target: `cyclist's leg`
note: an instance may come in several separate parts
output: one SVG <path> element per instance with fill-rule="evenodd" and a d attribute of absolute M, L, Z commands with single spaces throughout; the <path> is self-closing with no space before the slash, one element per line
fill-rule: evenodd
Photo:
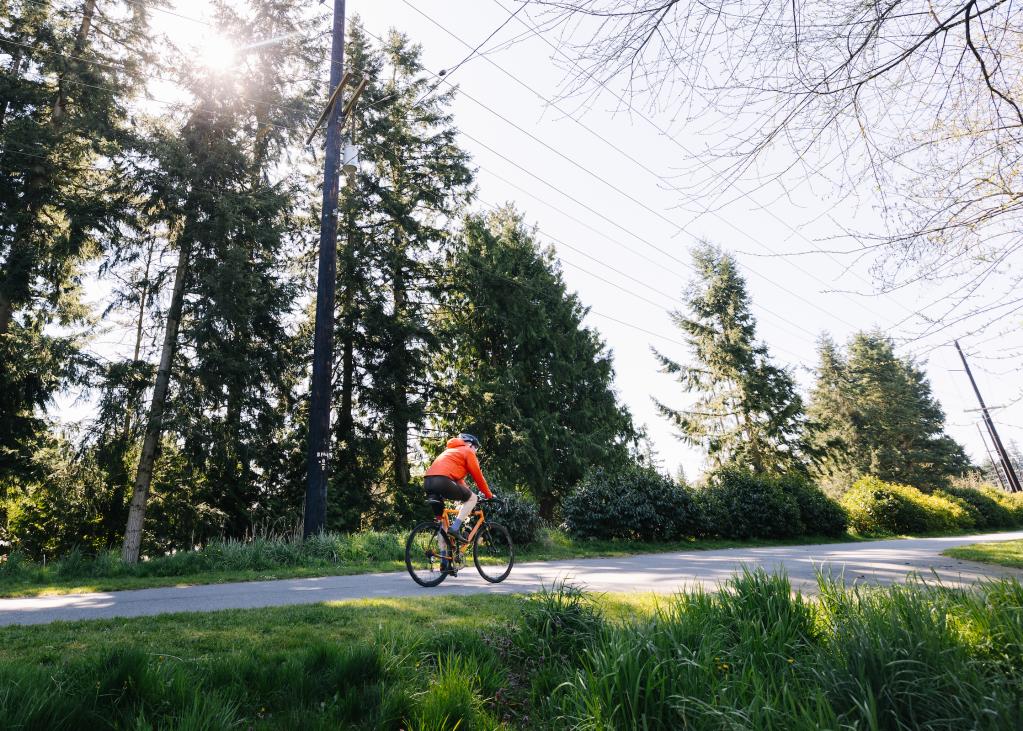
<path fill-rule="evenodd" d="M 476 505 L 478 500 L 477 495 L 467 488 L 464 488 L 465 492 L 468 493 L 468 497 L 463 498 L 463 502 L 460 508 L 455 522 L 452 527 L 456 532 L 472 512 Z"/>
<path fill-rule="evenodd" d="M 471 492 L 462 488 L 450 478 L 442 476 L 427 476 L 424 481 L 424 488 L 428 497 L 433 497 L 441 500 L 446 499 L 455 501 L 464 500 L 464 492 Z M 438 548 L 440 553 L 442 570 L 447 570 L 450 565 L 449 546 L 445 537 L 439 533 L 437 538 Z M 439 519 L 443 512 L 443 504 L 434 508 L 435 516 Z"/>

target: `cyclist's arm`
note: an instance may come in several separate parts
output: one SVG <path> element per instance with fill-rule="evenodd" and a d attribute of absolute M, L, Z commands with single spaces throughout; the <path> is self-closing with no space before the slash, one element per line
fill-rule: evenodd
<path fill-rule="evenodd" d="M 482 473 L 478 460 L 473 452 L 469 450 L 467 458 L 469 472 L 477 486 L 483 493 L 485 497 L 489 499 L 493 497 L 488 485 Z"/>

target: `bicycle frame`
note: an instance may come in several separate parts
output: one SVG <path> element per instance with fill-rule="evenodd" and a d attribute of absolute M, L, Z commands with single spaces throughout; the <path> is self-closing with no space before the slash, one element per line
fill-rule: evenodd
<path fill-rule="evenodd" d="M 465 539 L 465 544 L 471 544 L 473 540 L 485 521 L 485 516 L 482 509 L 476 509 L 469 515 L 477 517 L 472 530 Z M 457 516 L 459 509 L 445 508 L 440 519 L 445 528 L 449 528 L 451 523 L 451 519 Z"/>

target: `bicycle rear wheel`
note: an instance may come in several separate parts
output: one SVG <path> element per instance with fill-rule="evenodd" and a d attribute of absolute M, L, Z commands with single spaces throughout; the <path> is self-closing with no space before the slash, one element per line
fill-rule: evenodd
<path fill-rule="evenodd" d="M 450 548 L 448 540 L 441 529 L 440 524 L 431 521 L 422 523 L 416 526 L 409 536 L 406 544 L 405 561 L 408 572 L 415 582 L 427 588 L 439 585 L 448 575 L 442 563 L 441 547 L 443 546 L 450 557 Z"/>
<path fill-rule="evenodd" d="M 500 583 L 510 574 L 514 561 L 514 551 L 510 535 L 506 528 L 498 524 L 487 522 L 481 528 L 475 537 L 473 543 L 473 560 L 478 571 L 485 580 L 492 583 Z"/>

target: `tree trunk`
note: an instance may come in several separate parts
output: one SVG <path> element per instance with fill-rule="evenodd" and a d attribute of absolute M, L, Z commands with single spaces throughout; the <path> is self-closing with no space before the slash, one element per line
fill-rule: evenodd
<path fill-rule="evenodd" d="M 2 286 L 3 282 L 0 282 L 0 335 L 6 334 L 9 330 L 13 309 L 11 301 L 3 290 Z"/>
<path fill-rule="evenodd" d="M 183 303 L 191 248 L 191 243 L 185 243 L 180 250 L 172 297 L 168 313 L 164 341 L 147 423 L 143 448 L 135 481 L 124 540 L 123 561 L 134 564 L 138 561 L 141 542 L 143 523 L 158 445 L 162 432 L 162 420 L 165 408 Z"/>
<path fill-rule="evenodd" d="M 341 345 L 342 351 L 341 386 L 341 403 L 338 418 L 338 431 L 339 441 L 345 445 L 342 449 L 351 450 L 354 442 L 354 344 L 356 321 L 354 310 L 355 245 L 354 222 L 354 213 L 350 206 L 347 219 L 346 245 L 342 268 L 342 281 L 344 285 L 341 307 L 342 329 Z"/>
<path fill-rule="evenodd" d="M 410 473 L 408 459 L 408 443 L 409 439 L 408 412 L 406 393 L 408 383 L 404 337 L 397 337 L 392 352 L 396 369 L 396 381 L 393 385 L 392 420 L 393 424 L 392 447 L 394 454 L 394 478 L 397 493 L 407 500 L 410 480 Z M 396 251 L 393 284 L 394 317 L 398 331 L 403 327 L 402 319 L 405 308 L 406 292 L 399 251 Z"/>
<path fill-rule="evenodd" d="M 144 313 L 149 292 L 149 279 L 151 268 L 152 260 L 155 248 L 155 242 L 151 241 L 147 253 L 146 266 L 140 298 L 139 312 L 136 330 L 136 337 L 133 354 L 133 360 L 138 361 L 140 357 L 143 334 Z"/>
<path fill-rule="evenodd" d="M 97 0 L 86 0 L 83 7 L 83 16 L 74 47 L 74 56 L 80 56 L 85 50 Z M 58 80 L 58 90 L 52 113 L 51 123 L 56 127 L 62 123 L 66 110 L 67 93 L 66 88 L 66 73 L 62 73 Z M 68 64 L 75 65 L 85 62 L 76 58 L 68 59 Z"/>

